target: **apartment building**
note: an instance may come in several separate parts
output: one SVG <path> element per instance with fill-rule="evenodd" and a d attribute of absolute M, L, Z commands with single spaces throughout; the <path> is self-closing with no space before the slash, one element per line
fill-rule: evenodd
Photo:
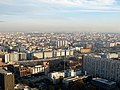
<path fill-rule="evenodd" d="M 120 60 L 111 59 L 105 58 L 94 57 L 88 56 L 84 56 L 83 61 L 83 71 L 87 71 L 87 73 L 92 75 L 95 76 L 103 78 L 110 80 L 116 81 L 120 81 Z"/>
<path fill-rule="evenodd" d="M 13 74 L 10 72 L 2 68 L 0 68 L 0 86 L 2 90 L 14 90 L 14 74 Z"/>

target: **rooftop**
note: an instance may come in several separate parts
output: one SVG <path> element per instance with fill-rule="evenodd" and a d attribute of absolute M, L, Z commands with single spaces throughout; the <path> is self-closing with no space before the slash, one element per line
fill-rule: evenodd
<path fill-rule="evenodd" d="M 116 83 L 117 82 L 110 81 L 105 79 L 99 78 L 93 78 L 94 81 L 97 81 L 108 85 L 112 85 Z"/>
<path fill-rule="evenodd" d="M 5 75 L 9 75 L 12 74 L 12 73 L 8 71 L 3 68 L 0 68 L 0 73 Z"/>

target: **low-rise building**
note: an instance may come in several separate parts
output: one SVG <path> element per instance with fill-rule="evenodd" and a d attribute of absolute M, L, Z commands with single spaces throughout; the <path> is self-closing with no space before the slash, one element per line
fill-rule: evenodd
<path fill-rule="evenodd" d="M 41 65 L 36 65 L 38 66 L 30 67 L 29 67 L 31 74 L 36 74 L 42 72 L 44 72 L 44 67 Z"/>
<path fill-rule="evenodd" d="M 89 48 L 84 48 L 79 51 L 82 53 L 90 53 L 91 49 Z"/>
<path fill-rule="evenodd" d="M 49 74 L 49 76 L 53 81 L 54 84 L 58 83 L 60 78 L 63 78 L 65 76 L 64 72 L 53 72 Z"/>
<path fill-rule="evenodd" d="M 118 54 L 116 53 L 108 53 L 106 57 L 109 58 L 118 58 Z"/>

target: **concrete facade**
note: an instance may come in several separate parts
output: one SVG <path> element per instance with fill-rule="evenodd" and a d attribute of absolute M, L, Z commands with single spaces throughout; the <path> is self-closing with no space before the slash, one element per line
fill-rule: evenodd
<path fill-rule="evenodd" d="M 88 56 L 85 56 L 83 60 L 83 69 L 85 72 L 86 70 L 88 74 L 92 74 L 94 76 L 98 76 L 102 78 L 107 78 L 105 79 L 116 81 L 120 81 L 120 61 L 118 60 L 109 59 L 105 58 L 100 58 Z"/>

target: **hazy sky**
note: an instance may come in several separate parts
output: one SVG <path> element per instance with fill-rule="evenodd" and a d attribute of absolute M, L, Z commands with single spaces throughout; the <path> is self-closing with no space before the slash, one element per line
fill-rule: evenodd
<path fill-rule="evenodd" d="M 66 32 L 73 31 L 92 31 L 103 32 L 101 31 L 108 32 L 120 32 L 120 0 L 0 0 L 0 31 L 26 31 L 26 32 L 30 31 L 30 32 L 34 30 L 35 31 L 43 32 L 46 31 L 59 31 L 57 32 L 66 31 Z"/>

